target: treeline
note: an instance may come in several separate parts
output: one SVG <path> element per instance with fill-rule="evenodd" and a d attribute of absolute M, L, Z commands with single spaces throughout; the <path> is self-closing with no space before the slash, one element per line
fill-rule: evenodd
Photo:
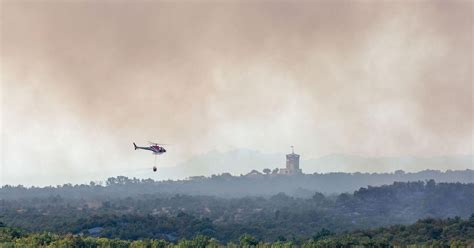
<path fill-rule="evenodd" d="M 190 239 L 183 239 L 173 242 L 161 239 L 126 240 L 92 237 L 69 234 L 61 235 L 49 233 L 29 233 L 17 228 L 5 227 L 0 221 L 0 246 L 5 248 L 12 247 L 85 247 L 138 247 L 183 248 L 188 247 L 192 248 L 243 247 L 269 248 L 298 247 L 304 248 L 323 247 L 403 247 L 407 246 L 414 247 L 474 247 L 474 214 L 467 220 L 456 218 L 442 220 L 436 219 L 423 219 L 410 226 L 399 225 L 369 230 L 360 230 L 348 233 L 336 234 L 324 229 L 316 233 L 309 239 L 287 239 L 282 237 L 270 242 L 262 240 L 247 234 L 242 235 L 237 239 L 225 243 L 205 235 L 197 235 Z"/>
<path fill-rule="evenodd" d="M 263 172 L 253 171 L 246 175 L 236 176 L 226 173 L 219 175 L 192 177 L 187 180 L 167 181 L 156 181 L 149 179 L 130 178 L 123 176 L 113 177 L 101 182 L 91 182 L 87 184 L 68 184 L 45 187 L 31 187 L 4 185 L 0 188 L 0 199 L 10 199 L 47 196 L 52 194 L 67 198 L 102 197 L 119 197 L 134 196 L 142 194 L 164 194 L 173 195 L 177 194 L 218 196 L 227 198 L 251 196 L 269 196 L 281 193 L 296 197 L 311 198 L 314 192 L 321 192 L 325 194 L 336 194 L 352 192 L 368 185 L 375 186 L 390 184 L 394 182 L 425 181 L 432 179 L 438 182 L 447 182 L 474 183 L 474 170 L 455 171 L 449 170 L 445 172 L 433 170 L 426 170 L 414 173 L 407 173 L 400 170 L 393 173 L 346 173 L 308 174 L 289 176 L 274 174 L 268 171 Z"/>
<path fill-rule="evenodd" d="M 314 191 L 311 198 L 294 197 L 281 193 L 268 197 L 260 197 L 224 198 L 212 196 L 145 194 L 129 196 L 69 198 L 54 194 L 23 198 L 0 200 L 0 220 L 9 226 L 22 228 L 34 232 L 46 231 L 61 234 L 65 233 L 92 235 L 114 239 L 161 239 L 172 241 L 183 239 L 191 239 L 197 235 L 202 235 L 226 242 L 237 239 L 244 234 L 248 234 L 262 241 L 306 239 L 323 229 L 337 233 L 397 224 L 413 224 L 417 219 L 432 218 L 452 218 L 458 216 L 464 219 L 469 218 L 474 212 L 474 184 L 448 183 L 436 183 L 431 180 L 426 182 L 395 183 L 391 185 L 362 188 L 351 194 L 325 195 Z M 115 186 L 126 189 L 129 184 L 122 183 Z"/>

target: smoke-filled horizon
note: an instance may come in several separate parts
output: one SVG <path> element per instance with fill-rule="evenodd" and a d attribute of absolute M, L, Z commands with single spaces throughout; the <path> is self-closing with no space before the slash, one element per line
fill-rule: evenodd
<path fill-rule="evenodd" d="M 238 148 L 247 148 L 269 153 L 285 153 L 291 144 L 308 159 L 331 154 L 354 154 L 364 156 L 435 156 L 473 153 L 473 1 L 322 1 L 306 2 L 264 1 L 260 2 L 234 1 L 225 2 L 165 1 L 21 1 L 3 0 L 1 4 L 1 53 L 2 127 L 0 183 L 46 184 L 67 181 L 86 181 L 89 175 L 119 168 L 143 168 L 153 165 L 153 156 L 145 151 L 133 151 L 132 141 L 142 145 L 149 140 L 172 144 L 158 162 L 159 166 L 173 167 L 195 156 L 214 150 L 226 151 Z M 422 164 L 412 170 L 426 169 Z M 367 166 L 366 171 L 377 170 Z"/>

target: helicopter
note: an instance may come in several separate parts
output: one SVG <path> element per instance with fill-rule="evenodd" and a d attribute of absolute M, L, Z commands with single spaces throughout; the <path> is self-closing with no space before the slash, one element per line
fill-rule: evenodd
<path fill-rule="evenodd" d="M 135 150 L 139 149 L 152 151 L 155 156 L 155 164 L 153 167 L 153 171 L 155 172 L 157 171 L 156 162 L 156 156 L 166 153 L 166 149 L 162 146 L 166 144 L 161 144 L 152 142 L 148 142 L 150 143 L 150 146 L 146 147 L 142 147 L 138 146 L 133 142 L 134 148 Z"/>
<path fill-rule="evenodd" d="M 161 145 L 165 145 L 166 144 L 162 144 L 150 142 L 150 146 L 146 147 L 142 147 L 138 146 L 134 143 L 133 143 L 135 150 L 139 149 L 152 151 L 154 155 L 160 155 L 166 152 L 166 149 Z"/>

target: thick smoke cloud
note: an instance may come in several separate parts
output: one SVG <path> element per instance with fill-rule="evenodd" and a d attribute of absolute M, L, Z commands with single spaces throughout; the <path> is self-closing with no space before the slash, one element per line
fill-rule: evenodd
<path fill-rule="evenodd" d="M 344 153 L 371 156 L 471 154 L 473 142 L 473 23 L 472 1 L 368 2 L 346 1 L 270 2 L 72 1 L 1 1 L 2 135 L 2 183 L 46 183 L 80 181 L 129 168 L 148 167 L 154 158 L 130 150 L 132 141 L 156 140 L 173 144 L 168 155 L 160 161 L 164 166 L 173 166 L 192 156 L 216 149 L 223 150 L 244 147 L 270 152 L 285 152 L 293 144 L 306 158 L 335 153 Z"/>

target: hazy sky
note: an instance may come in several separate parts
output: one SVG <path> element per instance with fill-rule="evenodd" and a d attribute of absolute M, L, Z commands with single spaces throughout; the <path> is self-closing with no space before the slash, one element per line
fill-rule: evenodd
<path fill-rule="evenodd" d="M 45 184 L 72 181 L 85 181 L 101 173 L 147 167 L 153 163 L 153 156 L 145 152 L 134 152 L 132 141 L 142 144 L 149 140 L 173 144 L 159 162 L 164 166 L 175 166 L 190 157 L 216 149 L 222 151 L 238 148 L 248 148 L 270 153 L 286 152 L 292 144 L 306 158 L 338 153 L 372 156 L 430 156 L 473 153 L 473 1 L 212 1 L 23 1 L 1 0 L 1 148 L 0 183 Z"/>

